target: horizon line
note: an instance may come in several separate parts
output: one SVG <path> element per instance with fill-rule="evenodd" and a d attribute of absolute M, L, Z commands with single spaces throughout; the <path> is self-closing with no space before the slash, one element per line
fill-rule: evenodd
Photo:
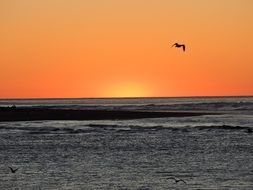
<path fill-rule="evenodd" d="M 0 98 L 0 100 L 54 100 L 71 99 L 158 99 L 175 98 L 220 98 L 218 97 L 223 98 L 221 97 L 225 98 L 242 97 L 253 97 L 253 95 L 223 95 L 225 96 L 219 95 L 211 95 L 207 96 L 152 96 L 134 97 L 56 97 L 52 98 L 48 97 L 42 98 L 33 97 L 29 98 Z"/>

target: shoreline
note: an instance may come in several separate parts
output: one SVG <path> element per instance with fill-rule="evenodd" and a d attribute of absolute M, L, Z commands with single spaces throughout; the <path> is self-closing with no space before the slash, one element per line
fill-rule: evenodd
<path fill-rule="evenodd" d="M 57 108 L 59 109 L 41 108 L 28 108 L 20 107 L 16 108 L 8 107 L 0 107 L 0 122 L 17 121 L 27 121 L 50 120 L 125 120 L 132 119 L 153 118 L 176 117 L 187 117 L 207 115 L 216 115 L 220 113 L 200 112 L 178 111 L 139 111 L 107 110 L 85 110 L 67 109 L 63 109 Z"/>

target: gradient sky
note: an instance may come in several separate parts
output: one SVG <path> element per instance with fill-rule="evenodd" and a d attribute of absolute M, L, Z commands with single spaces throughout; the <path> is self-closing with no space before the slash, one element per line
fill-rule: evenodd
<path fill-rule="evenodd" d="M 253 0 L 109 0 L 0 0 L 0 98 L 33 98 L 98 97 L 155 96 L 199 96 L 232 95 L 253 95 Z M 187 44 L 186 51 L 169 47 L 176 42 Z"/>

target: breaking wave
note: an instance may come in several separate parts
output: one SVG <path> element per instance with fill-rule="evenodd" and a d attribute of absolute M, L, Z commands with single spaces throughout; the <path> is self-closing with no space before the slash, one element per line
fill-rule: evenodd
<path fill-rule="evenodd" d="M 215 126 L 217 125 L 207 126 L 196 126 L 192 127 L 188 126 L 181 127 L 177 127 L 159 126 L 161 125 L 153 126 L 149 126 L 147 127 L 135 125 L 124 126 L 120 125 L 98 124 L 89 124 L 84 126 L 76 128 L 66 127 L 61 127 L 45 126 L 41 127 L 23 126 L 17 126 L 19 125 L 12 126 L 4 125 L 0 126 L 0 132 L 12 132 L 23 132 L 31 134 L 68 134 L 91 133 L 116 132 L 128 132 L 126 133 L 133 132 L 148 132 L 162 130 L 169 130 L 173 132 L 193 132 L 202 130 L 205 131 L 218 131 L 222 130 L 233 131 L 240 131 L 250 133 L 253 131 L 252 127 L 235 126 L 227 125 L 223 125 Z"/>

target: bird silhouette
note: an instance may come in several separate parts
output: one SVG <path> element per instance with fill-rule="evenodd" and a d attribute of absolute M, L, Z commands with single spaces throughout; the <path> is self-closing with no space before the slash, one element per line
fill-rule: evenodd
<path fill-rule="evenodd" d="M 166 179 L 172 179 L 176 182 L 174 183 L 177 183 L 181 181 L 186 184 L 188 184 L 182 179 L 173 177 L 170 177 Z"/>
<path fill-rule="evenodd" d="M 251 128 L 248 128 L 247 131 L 247 133 L 252 133 L 253 131 Z"/>
<path fill-rule="evenodd" d="M 14 169 L 11 167 L 9 167 L 12 173 L 14 173 L 20 168 Z"/>
<path fill-rule="evenodd" d="M 185 44 L 180 44 L 176 43 L 171 46 L 174 47 L 175 46 L 177 48 L 181 48 L 182 46 L 184 52 L 185 50 Z"/>

